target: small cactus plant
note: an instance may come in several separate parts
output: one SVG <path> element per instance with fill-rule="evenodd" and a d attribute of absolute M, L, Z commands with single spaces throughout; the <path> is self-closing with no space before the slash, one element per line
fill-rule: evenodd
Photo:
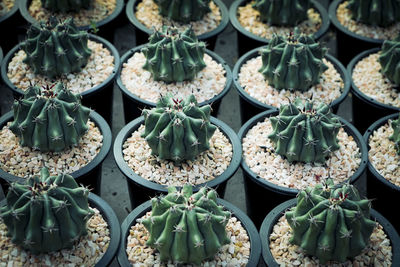
<path fill-rule="evenodd" d="M 88 128 L 87 123 L 90 113 L 90 109 L 81 105 L 79 95 L 72 94 L 61 82 L 56 85 L 43 87 L 31 86 L 25 93 L 23 99 L 15 101 L 13 107 L 14 115 L 14 119 L 9 128 L 18 137 L 21 146 L 27 146 L 31 148 L 45 152 L 49 151 L 54 152 L 62 151 L 68 147 L 77 144 L 80 137 L 84 135 Z"/>
<path fill-rule="evenodd" d="M 32 69 L 35 74 L 40 74 L 50 78 L 74 72 L 79 72 L 85 67 L 91 54 L 91 50 L 87 47 L 88 39 L 88 34 L 83 31 L 79 31 L 75 26 L 71 17 L 60 23 L 55 17 L 51 17 L 47 23 L 41 21 L 39 25 L 33 24 L 27 33 L 27 39 L 20 45 L 27 55 L 24 61 Z"/>
<path fill-rule="evenodd" d="M 10 236 L 12 242 L 28 250 L 34 254 L 45 253 L 59 250 L 65 248 L 71 248 L 76 240 L 87 233 L 86 223 L 93 213 L 88 206 L 88 189 L 79 187 L 72 176 L 65 174 L 61 174 L 57 176 L 51 176 L 46 168 L 42 168 L 40 175 L 29 178 L 26 184 L 21 184 L 15 183 L 11 184 L 6 199 L 6 205 L 0 209 L 1 217 L 7 228 L 8 236 Z"/>
<path fill-rule="evenodd" d="M 142 135 L 145 138 L 151 149 L 153 154 L 157 155 L 161 159 L 166 159 L 173 160 L 176 164 L 186 160 L 193 160 L 198 155 L 204 151 L 208 150 L 210 146 L 209 141 L 217 128 L 210 123 L 210 117 L 211 107 L 207 105 L 199 107 L 194 96 L 192 95 L 185 99 L 174 99 L 170 94 L 159 99 L 155 109 L 147 110 L 143 110 L 143 114 L 145 118 L 145 129 Z"/>
<path fill-rule="evenodd" d="M 41 0 L 42 7 L 52 12 L 58 12 L 62 13 L 71 12 L 78 12 L 82 9 L 88 9 L 92 1 L 90 0 Z"/>
<path fill-rule="evenodd" d="M 310 87 L 319 83 L 321 75 L 328 67 L 324 64 L 322 60 L 328 50 L 323 47 L 317 42 L 314 41 L 313 37 L 302 34 L 296 29 L 294 33 L 290 33 L 289 37 L 274 35 L 271 41 L 266 48 L 261 50 L 262 62 L 262 66 L 259 70 L 263 75 L 270 85 L 279 90 L 285 89 L 290 90 L 307 91 Z"/>
<path fill-rule="evenodd" d="M 315 109 L 314 103 L 308 100 L 304 102 L 298 97 L 294 102 L 286 105 L 281 105 L 279 109 L 279 116 L 269 118 L 272 125 L 273 131 L 269 136 L 270 140 L 275 144 L 275 152 L 280 155 L 286 157 L 289 162 L 298 161 L 308 163 L 324 163 L 331 152 L 339 149 L 337 135 L 341 125 L 339 119 L 332 114 L 329 106 L 324 103 L 320 103 Z"/>
<path fill-rule="evenodd" d="M 260 20 L 271 25 L 286 26 L 295 26 L 308 18 L 307 12 L 311 4 L 310 0 L 292 0 L 286 1 L 264 0 L 256 0 L 252 7 L 260 12 Z"/>
<path fill-rule="evenodd" d="M 374 221 L 370 220 L 370 201 L 366 199 L 361 199 L 357 190 L 354 186 L 347 184 L 334 187 L 332 179 L 328 179 L 324 185 L 319 184 L 314 187 L 299 192 L 297 199 L 297 205 L 285 214 L 287 220 L 293 232 L 290 242 L 299 246 L 308 254 L 317 257 L 321 264 L 331 261 L 345 262 L 347 259 L 356 257 L 368 245 L 370 237 L 376 224 Z"/>
<path fill-rule="evenodd" d="M 400 87 L 400 34 L 393 40 L 386 40 L 383 44 L 380 54 L 379 58 L 379 62 L 382 68 L 382 73 L 392 82 L 396 85 Z"/>
<path fill-rule="evenodd" d="M 162 16 L 175 21 L 183 23 L 188 23 L 192 21 L 202 20 L 204 16 L 211 11 L 209 6 L 210 0 L 191 0 L 187 1 L 179 0 L 155 0 L 155 3 L 158 5 L 159 13 Z"/>
<path fill-rule="evenodd" d="M 397 152 L 400 156 L 400 114 L 397 120 L 392 120 L 391 125 L 392 130 L 393 128 L 393 134 L 388 138 L 392 141 L 395 142 L 395 147 L 397 151 Z"/>
<path fill-rule="evenodd" d="M 200 72 L 206 65 L 203 59 L 205 51 L 205 46 L 204 42 L 199 42 L 192 29 L 187 27 L 183 32 L 179 32 L 176 28 L 165 26 L 164 25 L 160 31 L 156 31 L 150 36 L 148 44 L 142 50 L 146 58 L 146 62 L 143 68 L 151 73 L 154 80 L 159 81 L 163 81 L 167 83 L 180 82 L 188 80 L 193 80 L 198 72 Z"/>
<path fill-rule="evenodd" d="M 350 0 L 347 7 L 351 12 L 352 19 L 365 24 L 370 25 L 376 26 L 387 27 L 395 23 L 400 21 L 400 2 L 396 0 Z"/>
<path fill-rule="evenodd" d="M 152 199 L 152 215 L 148 218 L 141 221 L 150 234 L 147 245 L 157 249 L 160 253 L 161 261 L 166 261 L 170 260 L 176 263 L 189 263 L 199 265 L 203 260 L 213 258 L 221 246 L 231 243 L 226 233 L 226 226 L 231 214 L 216 203 L 216 194 L 214 190 L 207 191 L 206 188 L 201 188 L 198 193 L 193 194 L 191 185 L 184 185 L 183 189 L 179 191 L 174 187 L 168 187 L 168 195 Z"/>

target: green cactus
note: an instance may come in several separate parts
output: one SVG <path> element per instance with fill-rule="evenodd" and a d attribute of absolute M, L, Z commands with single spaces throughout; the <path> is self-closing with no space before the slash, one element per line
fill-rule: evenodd
<path fill-rule="evenodd" d="M 193 160 L 202 152 L 208 150 L 210 146 L 209 141 L 217 128 L 210 123 L 210 117 L 211 107 L 207 105 L 199 107 L 193 94 L 184 100 L 173 99 L 171 95 L 168 95 L 159 99 L 155 109 L 147 110 L 142 110 L 145 117 L 145 129 L 142 135 L 145 138 L 151 149 L 153 154 L 157 155 L 161 159 L 166 159 L 173 160 L 176 164 L 186 160 Z"/>
<path fill-rule="evenodd" d="M 27 40 L 20 45 L 27 55 L 24 61 L 32 69 L 35 74 L 40 74 L 50 78 L 74 72 L 79 72 L 85 67 L 91 54 L 91 50 L 87 47 L 88 39 L 88 34 L 83 31 L 79 31 L 75 26 L 72 18 L 67 19 L 63 22 L 58 22 L 55 17 L 51 17 L 47 23 L 41 21 L 39 25 L 33 24 L 27 33 Z"/>
<path fill-rule="evenodd" d="M 397 85 L 400 85 L 400 34 L 393 40 L 387 40 L 383 43 L 379 58 L 379 62 L 382 68 L 382 73 L 392 82 Z"/>
<path fill-rule="evenodd" d="M 392 130 L 393 128 L 393 134 L 388 138 L 392 141 L 395 142 L 395 147 L 397 151 L 397 152 L 400 156 L 400 114 L 397 120 L 392 120 L 391 125 Z"/>
<path fill-rule="evenodd" d="M 58 83 L 55 87 L 45 87 L 31 86 L 25 93 L 23 99 L 15 101 L 13 106 L 14 114 L 14 119 L 9 128 L 18 138 L 21 146 L 27 146 L 40 151 L 45 152 L 49 151 L 56 152 L 62 151 L 68 147 L 77 144 L 81 136 L 85 134 L 88 129 L 87 123 L 90 113 L 90 109 L 81 105 L 80 100 L 80 95 L 74 95 L 68 89 L 64 87 L 62 83 Z"/>
<path fill-rule="evenodd" d="M 279 109 L 279 116 L 269 118 L 273 127 L 273 132 L 268 136 L 275 146 L 275 152 L 280 155 L 286 157 L 289 162 L 298 161 L 308 163 L 325 163 L 326 158 L 331 152 L 339 149 L 337 135 L 341 125 L 339 119 L 332 114 L 329 106 L 321 102 L 316 109 L 314 103 L 308 100 L 304 102 L 298 98 L 293 102 L 287 105 L 281 105 Z"/>
<path fill-rule="evenodd" d="M 325 185 L 319 184 L 312 188 L 308 188 L 300 192 L 297 197 L 297 206 L 286 212 L 286 218 L 293 232 L 290 242 L 299 246 L 308 254 L 317 257 L 322 265 L 331 260 L 345 263 L 347 259 L 356 257 L 368 245 L 370 237 L 376 224 L 374 221 L 370 220 L 370 201 L 366 199 L 360 199 L 359 193 L 355 187 L 349 184 L 334 187 L 332 179 L 328 179 Z"/>
<path fill-rule="evenodd" d="M 72 176 L 65 174 L 61 174 L 57 176 L 50 176 L 47 168 L 42 168 L 40 175 L 29 178 L 26 184 L 21 184 L 15 183 L 11 184 L 6 199 L 6 205 L 0 209 L 1 218 L 6 226 L 12 242 L 28 250 L 34 254 L 44 253 L 72 247 L 75 241 L 87 233 L 86 223 L 93 213 L 88 206 L 88 189 L 79 187 Z"/>
<path fill-rule="evenodd" d="M 216 194 L 214 190 L 207 191 L 205 188 L 201 188 L 198 193 L 193 194 L 191 185 L 184 185 L 182 191 L 178 191 L 175 187 L 168 187 L 168 195 L 152 199 L 152 215 L 148 218 L 141 221 L 150 234 L 147 245 L 157 249 L 160 253 L 161 261 L 166 261 L 170 260 L 176 263 L 189 263 L 199 265 L 203 260 L 213 258 L 221 246 L 231 243 L 227 235 L 225 229 L 231 214 L 227 211 L 224 211 L 222 206 L 218 206 L 216 202 Z"/>
<path fill-rule="evenodd" d="M 182 32 L 178 32 L 177 28 L 163 26 L 161 31 L 156 31 L 150 36 L 148 44 L 142 50 L 146 58 L 146 62 L 143 68 L 151 73 L 154 80 L 159 81 L 163 81 L 167 83 L 178 82 L 189 80 L 193 80 L 198 72 L 200 72 L 206 65 L 203 59 L 205 51 L 205 46 L 204 42 L 199 42 L 192 29 L 188 28 Z"/>
<path fill-rule="evenodd" d="M 271 25 L 286 26 L 295 26 L 303 21 L 308 19 L 308 15 L 307 12 L 311 5 L 310 0 L 289 0 L 285 1 L 267 0 L 256 0 L 252 7 L 260 12 L 260 20 L 266 23 Z"/>
<path fill-rule="evenodd" d="M 352 19 L 359 22 L 370 25 L 376 26 L 387 27 L 395 23 L 400 21 L 400 2 L 397 0 L 350 0 L 347 7 L 351 12 Z"/>
<path fill-rule="evenodd" d="M 262 66 L 259 70 L 263 75 L 270 85 L 279 90 L 283 89 L 290 90 L 307 91 L 310 87 L 319 83 L 321 74 L 328 68 L 322 60 L 328 50 L 323 47 L 317 42 L 314 41 L 313 37 L 302 34 L 297 29 L 287 37 L 275 35 L 267 47 L 261 50 L 262 60 Z"/>
<path fill-rule="evenodd" d="M 71 12 L 78 12 L 82 9 L 87 9 L 89 8 L 92 1 L 90 0 L 41 0 L 42 7 L 51 11 L 52 12 L 58 12 L 62 13 Z"/>
<path fill-rule="evenodd" d="M 183 23 L 188 23 L 192 21 L 202 20 L 204 16 L 211 11 L 209 6 L 210 0 L 191 0 L 187 1 L 181 0 L 155 0 L 155 2 L 158 6 L 159 12 L 160 15 L 169 19 L 172 20 Z"/>

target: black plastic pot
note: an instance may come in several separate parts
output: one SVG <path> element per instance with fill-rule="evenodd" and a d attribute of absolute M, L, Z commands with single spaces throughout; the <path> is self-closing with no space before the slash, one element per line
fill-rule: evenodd
<path fill-rule="evenodd" d="M 101 36 L 111 42 L 113 42 L 114 33 L 116 25 L 118 20 L 117 18 L 121 13 L 123 9 L 124 5 L 124 0 L 116 0 L 116 6 L 114 11 L 106 18 L 95 23 L 97 29 L 99 30 L 97 34 Z M 38 21 L 30 15 L 29 10 L 28 10 L 32 0 L 19 0 L 19 9 L 21 14 L 26 21 L 30 24 L 38 24 Z M 92 25 L 78 26 L 78 29 L 88 31 L 92 29 Z"/>
<path fill-rule="evenodd" d="M 117 253 L 120 242 L 121 236 L 121 231 L 119 222 L 117 217 L 115 213 L 106 201 L 105 201 L 97 195 L 93 194 L 94 193 L 89 193 L 88 201 L 90 207 L 98 209 L 101 214 L 106 222 L 107 222 L 110 235 L 110 242 L 108 247 L 105 253 L 102 257 L 94 266 L 99 267 L 108 266 L 113 260 Z M 0 203 L 0 207 L 6 205 L 6 200 L 4 200 Z"/>
<path fill-rule="evenodd" d="M 148 28 L 137 19 L 135 15 L 136 8 L 140 1 L 134 0 L 130 0 L 126 5 L 126 15 L 131 24 L 133 24 L 135 30 L 136 42 L 136 46 L 144 44 L 148 42 L 148 37 L 153 33 L 153 29 Z M 221 14 L 221 21 L 219 25 L 213 30 L 205 33 L 198 36 L 198 40 L 205 41 L 209 50 L 214 50 L 216 41 L 218 34 L 222 32 L 227 26 L 229 21 L 228 10 L 224 3 L 220 0 L 213 0 L 215 4 L 219 7 Z"/>
<path fill-rule="evenodd" d="M 123 65 L 137 52 L 139 52 L 146 45 L 141 45 L 130 50 L 125 53 L 122 57 L 120 66 L 116 80 L 118 86 L 122 93 L 125 121 L 126 123 L 141 116 L 141 111 L 145 108 L 149 109 L 150 108 L 156 107 L 156 103 L 151 102 L 140 98 L 127 89 L 123 83 L 121 77 L 121 73 Z M 212 106 L 212 116 L 217 116 L 222 98 L 227 94 L 231 86 L 232 82 L 232 73 L 228 64 L 219 56 L 215 53 L 207 49 L 206 53 L 223 66 L 225 70 L 226 74 L 226 79 L 225 88 L 219 94 L 208 100 L 198 104 L 201 106 L 209 104 Z"/>
<path fill-rule="evenodd" d="M 257 265 L 259 261 L 261 252 L 261 246 L 259 237 L 256 228 L 252 222 L 246 214 L 238 208 L 232 204 L 222 199 L 218 198 L 217 201 L 218 204 L 223 206 L 232 213 L 232 216 L 236 217 L 242 224 L 242 225 L 246 230 L 249 237 L 250 245 L 250 253 L 248 262 L 247 266 L 252 267 Z M 147 201 L 135 209 L 126 217 L 121 226 L 122 230 L 122 235 L 120 247 L 118 253 L 118 261 L 121 267 L 126 267 L 131 266 L 126 253 L 127 237 L 128 237 L 130 228 L 135 224 L 137 219 L 143 217 L 147 212 L 151 211 L 151 201 Z"/>
<path fill-rule="evenodd" d="M 385 104 L 379 102 L 373 98 L 366 95 L 356 86 L 352 78 L 353 70 L 355 66 L 359 61 L 373 53 L 380 51 L 380 48 L 375 48 L 363 52 L 353 58 L 347 67 L 347 69 L 351 79 L 351 83 L 353 98 L 353 122 L 357 129 L 361 132 L 365 132 L 370 125 L 377 120 L 392 113 L 400 111 L 400 108 Z"/>
<path fill-rule="evenodd" d="M 243 171 L 246 196 L 246 201 L 247 213 L 257 227 L 260 227 L 262 221 L 268 212 L 281 203 L 287 200 L 294 198 L 298 194 L 299 190 L 286 187 L 279 186 L 259 177 L 256 173 L 254 173 L 246 163 L 244 158 L 242 158 L 241 165 Z M 338 117 L 346 132 L 353 137 L 360 150 L 361 156 L 361 160 L 359 168 L 355 172 L 348 180 L 353 184 L 355 182 L 364 174 L 366 167 L 368 158 L 367 151 L 367 147 L 362 136 L 353 125 L 342 118 Z M 249 130 L 259 122 L 264 121 L 264 118 L 278 115 L 278 110 L 270 110 L 261 113 L 251 119 L 244 124 L 239 131 L 238 135 L 241 142 Z"/>
<path fill-rule="evenodd" d="M 241 56 L 247 52 L 253 49 L 264 45 L 269 43 L 269 39 L 264 38 L 252 33 L 244 28 L 240 23 L 237 16 L 239 6 L 244 6 L 248 4 L 249 0 L 235 0 L 231 5 L 229 9 L 229 18 L 231 23 L 238 33 L 238 42 L 239 56 Z M 318 39 L 324 35 L 327 31 L 329 27 L 330 23 L 329 17 L 327 12 L 323 6 L 318 2 L 314 0 L 311 0 L 312 7 L 316 9 L 321 16 L 322 22 L 321 28 L 315 33 L 313 35 L 315 39 Z"/>
<path fill-rule="evenodd" d="M 3 38 L 0 38 L 0 44 L 4 50 L 5 53 L 18 43 L 18 35 L 23 33 L 25 29 L 23 27 L 25 22 L 22 17 L 18 11 L 18 1 L 20 0 L 15 0 L 14 7 L 2 16 L 0 16 L 0 34 Z"/>
<path fill-rule="evenodd" d="M 265 218 L 262 224 L 260 231 L 260 235 L 262 246 L 262 257 L 264 261 L 267 266 L 272 267 L 276 267 L 280 266 L 275 260 L 270 250 L 269 237 L 273 230 L 274 225 L 275 225 L 281 216 L 283 216 L 286 210 L 296 205 L 297 201 L 296 199 L 291 199 L 281 204 L 272 210 Z M 398 234 L 391 223 L 388 221 L 379 213 L 375 210 L 371 208 L 371 218 L 373 219 L 383 226 L 383 230 L 387 235 L 390 240 L 392 248 L 393 257 L 392 258 L 392 266 L 400 266 L 400 238 Z"/>
<path fill-rule="evenodd" d="M 234 85 L 238 92 L 240 96 L 241 115 L 242 123 L 247 121 L 254 116 L 266 110 L 278 109 L 280 107 L 275 107 L 264 103 L 250 96 L 240 84 L 239 81 L 239 75 L 241 67 L 249 60 L 258 56 L 261 49 L 266 48 L 264 46 L 252 50 L 243 55 L 236 63 L 232 72 L 233 80 Z M 336 69 L 340 74 L 342 79 L 343 79 L 344 85 L 342 93 L 339 98 L 335 99 L 330 105 L 334 113 L 337 113 L 338 108 L 340 103 L 344 101 L 349 92 L 350 88 L 350 78 L 346 69 L 336 58 L 331 55 L 326 54 L 325 58 L 334 65 Z"/>
<path fill-rule="evenodd" d="M 125 127 L 124 126 L 118 134 L 115 140 L 113 150 L 114 154 L 114 158 L 121 172 L 127 177 L 131 204 L 133 208 L 138 206 L 152 197 L 161 194 L 167 194 L 167 186 L 156 183 L 143 178 L 134 172 L 134 170 L 130 168 L 125 160 L 122 152 L 124 143 L 131 135 L 135 131 L 144 123 L 144 117 L 140 117 L 128 123 Z M 224 197 L 225 188 L 228 181 L 233 175 L 239 167 L 242 153 L 241 146 L 236 134 L 227 124 L 211 116 L 211 123 L 217 126 L 220 130 L 229 140 L 232 145 L 233 153 L 231 162 L 227 168 L 222 174 L 210 181 L 199 185 L 193 186 L 193 191 L 197 192 L 201 187 L 206 186 L 216 189 L 220 197 Z"/>
<path fill-rule="evenodd" d="M 336 29 L 336 34 L 338 59 L 342 62 L 342 64 L 346 65 L 358 54 L 363 51 L 376 47 L 380 47 L 384 40 L 382 39 L 375 39 L 359 35 L 352 32 L 341 24 L 338 20 L 336 15 L 336 11 L 338 7 L 344 0 L 335 0 L 330 4 L 328 12 L 329 12 L 329 17 Z"/>
<path fill-rule="evenodd" d="M 120 63 L 120 59 L 119 54 L 115 47 L 111 43 L 104 39 L 100 37 L 95 35 L 89 34 L 89 39 L 98 43 L 102 43 L 104 47 L 108 49 L 114 58 L 114 66 L 113 71 L 109 77 L 104 81 L 100 84 L 86 91 L 81 94 L 82 98 L 82 104 L 93 109 L 94 110 L 104 117 L 105 120 L 111 124 L 112 116 L 113 92 L 114 79 L 117 73 Z M 7 75 L 7 71 L 9 63 L 12 59 L 15 53 L 17 53 L 21 48 L 21 44 L 15 46 L 12 50 L 8 52 L 3 61 L 1 67 L 1 76 L 4 82 L 13 92 L 14 98 L 18 99 L 22 97 L 25 92 L 21 89 L 16 87 L 10 80 Z"/>
<path fill-rule="evenodd" d="M 102 163 L 105 158 L 110 150 L 112 141 L 112 137 L 111 130 L 106 121 L 96 112 L 92 111 L 89 118 L 93 121 L 100 131 L 103 136 L 103 143 L 101 148 L 99 152 L 94 159 L 85 166 L 78 170 L 69 174 L 75 178 L 78 183 L 89 187 L 93 192 L 98 194 L 100 193 L 101 177 L 101 169 Z M 24 183 L 26 179 L 12 175 L 6 172 L 0 168 L 0 183 L 4 189 L 7 188 L 9 183 L 14 182 Z M 2 129 L 8 122 L 13 120 L 13 112 L 11 111 L 2 116 L 0 119 L 0 129 Z"/>

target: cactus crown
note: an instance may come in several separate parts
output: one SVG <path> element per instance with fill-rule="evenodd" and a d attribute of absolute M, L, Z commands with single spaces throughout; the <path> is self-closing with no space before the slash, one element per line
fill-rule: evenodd
<path fill-rule="evenodd" d="M 81 105 L 79 95 L 72 94 L 61 82 L 56 85 L 43 87 L 31 86 L 25 93 L 23 99 L 15 101 L 13 106 L 14 114 L 14 119 L 9 128 L 18 137 L 21 146 L 25 146 L 45 152 L 49 151 L 56 152 L 62 151 L 68 147 L 77 144 L 80 137 L 84 135 L 88 129 L 87 122 L 91 110 Z"/>
<path fill-rule="evenodd" d="M 211 107 L 207 105 L 199 107 L 193 94 L 184 100 L 174 99 L 170 94 L 159 99 L 156 107 L 150 110 L 144 109 L 143 113 L 145 117 L 145 129 L 142 135 L 145 138 L 151 149 L 153 154 L 157 155 L 161 159 L 167 159 L 172 160 L 176 163 L 186 160 L 192 160 L 202 152 L 208 150 L 210 146 L 209 141 L 217 128 L 210 123 L 210 117 Z"/>
<path fill-rule="evenodd" d="M 218 206 L 216 202 L 216 194 L 214 190 L 207 191 L 207 188 L 201 188 L 198 193 L 193 194 L 191 185 L 184 185 L 183 189 L 179 191 L 174 187 L 168 187 L 168 195 L 152 199 L 152 215 L 148 218 L 141 221 L 150 234 L 147 244 L 160 252 L 161 261 L 166 261 L 170 260 L 177 263 L 190 263 L 198 265 L 204 260 L 212 258 L 218 251 L 221 246 L 231 243 L 226 233 L 226 226 L 230 217 L 229 211 L 224 211 L 222 206 Z"/>
<path fill-rule="evenodd" d="M 331 113 L 330 107 L 324 103 L 320 103 L 315 109 L 314 103 L 308 100 L 304 102 L 298 98 L 294 102 L 287 105 L 281 105 L 279 109 L 279 116 L 269 118 L 273 127 L 273 132 L 268 136 L 275 145 L 275 152 L 280 155 L 286 157 L 289 162 L 298 161 L 308 163 L 314 162 L 325 163 L 326 158 L 331 152 L 339 149 L 337 135 L 341 125 L 339 119 Z"/>
<path fill-rule="evenodd" d="M 311 4 L 310 0 L 292 0 L 286 1 L 264 0 L 256 0 L 252 7 L 260 12 L 260 20 L 271 25 L 286 26 L 295 26 L 308 18 L 307 12 Z"/>
<path fill-rule="evenodd" d="M 382 73 L 392 82 L 396 85 L 400 87 L 400 34 L 393 40 L 387 40 L 383 43 L 379 58 L 379 62 L 382 68 Z"/>
<path fill-rule="evenodd" d="M 397 120 L 392 120 L 391 125 L 392 130 L 393 128 L 393 134 L 388 138 L 392 141 L 395 142 L 395 147 L 397 151 L 397 152 L 400 156 L 400 114 Z"/>
<path fill-rule="evenodd" d="M 386 27 L 392 24 L 400 21 L 400 2 L 396 0 L 350 0 L 347 7 L 351 12 L 352 19 L 365 24 L 376 26 Z"/>
<path fill-rule="evenodd" d="M 160 32 L 156 30 L 150 37 L 148 44 L 142 50 L 146 58 L 146 62 L 143 68 L 151 73 L 154 80 L 159 81 L 163 81 L 167 83 L 180 82 L 187 80 L 193 80 L 198 72 L 200 72 L 206 65 L 203 59 L 205 51 L 205 42 L 199 42 L 192 29 L 188 28 L 182 32 L 178 32 L 177 28 L 163 26 Z"/>
<path fill-rule="evenodd" d="M 195 21 L 203 19 L 204 15 L 210 12 L 211 10 L 209 6 L 210 0 L 191 0 L 187 1 L 181 0 L 155 0 L 155 2 L 158 6 L 159 12 L 161 16 L 166 17 L 171 20 L 183 23 L 188 23 L 192 21 Z"/>
<path fill-rule="evenodd" d="M 87 235 L 86 223 L 93 213 L 88 206 L 88 189 L 79 187 L 72 176 L 65 174 L 61 174 L 57 176 L 51 176 L 46 168 L 42 168 L 39 176 L 35 176 L 28 179 L 26 184 L 21 184 L 15 183 L 11 184 L 6 199 L 6 205 L 0 208 L 1 217 L 8 230 L 8 234 L 11 238 L 12 242 L 30 251 L 34 254 L 56 251 L 65 248 L 69 248 L 83 235 Z"/>
<path fill-rule="evenodd" d="M 267 47 L 261 50 L 262 62 L 262 66 L 259 70 L 263 75 L 270 85 L 279 90 L 283 89 L 303 91 L 307 91 L 312 86 L 318 84 L 322 73 L 328 68 L 322 61 L 328 49 L 323 47 L 317 42 L 315 42 L 312 36 L 302 34 L 295 28 L 295 32 L 286 37 L 275 35 Z"/>
<path fill-rule="evenodd" d="M 363 249 L 367 246 L 371 234 L 376 224 L 370 218 L 370 201 L 366 199 L 360 199 L 359 193 L 355 187 L 349 184 L 345 184 L 340 186 L 333 186 L 333 179 L 328 179 L 325 184 L 319 184 L 314 187 L 299 192 L 297 199 L 297 206 L 286 212 L 286 218 L 293 232 L 290 242 L 300 246 L 307 254 L 318 257 L 322 265 L 331 260 L 343 262 L 360 254 Z"/>
<path fill-rule="evenodd" d="M 41 0 L 42 7 L 51 11 L 52 12 L 59 12 L 63 13 L 72 12 L 78 12 L 82 9 L 88 9 L 92 1 L 90 0 Z"/>
<path fill-rule="evenodd" d="M 35 74 L 40 74 L 52 78 L 65 74 L 81 71 L 86 65 L 91 54 L 91 50 L 87 46 L 88 40 L 88 36 L 87 32 L 78 30 L 74 24 L 71 17 L 60 23 L 55 17 L 51 17 L 47 23 L 41 21 L 39 25 L 33 24 L 27 33 L 27 40 L 20 45 L 25 52 L 27 57 L 23 61 L 30 66 Z"/>

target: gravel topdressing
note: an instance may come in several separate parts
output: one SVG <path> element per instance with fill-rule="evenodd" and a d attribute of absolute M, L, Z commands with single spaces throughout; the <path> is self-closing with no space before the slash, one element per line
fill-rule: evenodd
<path fill-rule="evenodd" d="M 0 0 L 0 16 L 2 16 L 13 8 L 15 1 L 16 0 Z"/>

